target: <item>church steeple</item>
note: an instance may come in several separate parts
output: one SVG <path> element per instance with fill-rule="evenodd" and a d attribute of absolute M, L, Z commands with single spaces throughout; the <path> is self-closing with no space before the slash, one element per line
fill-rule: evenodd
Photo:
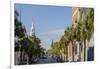
<path fill-rule="evenodd" d="M 30 35 L 33 36 L 35 36 L 35 28 L 34 23 L 32 23 Z"/>

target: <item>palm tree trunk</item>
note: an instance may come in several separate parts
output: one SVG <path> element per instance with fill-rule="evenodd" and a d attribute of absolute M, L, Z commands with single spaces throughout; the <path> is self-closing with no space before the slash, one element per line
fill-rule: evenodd
<path fill-rule="evenodd" d="M 81 61 L 81 45 L 79 41 L 79 61 Z"/>
<path fill-rule="evenodd" d="M 68 48 L 67 46 L 65 51 L 66 53 L 66 60 L 65 60 L 67 63 L 68 59 Z"/>
<path fill-rule="evenodd" d="M 86 40 L 84 40 L 84 61 L 86 61 Z"/>
<path fill-rule="evenodd" d="M 86 38 L 86 53 L 85 57 L 86 55 L 85 59 L 87 62 L 87 56 L 89 44 L 88 40 Z"/>
<path fill-rule="evenodd" d="M 73 63 L 74 61 L 74 44 L 72 40 L 72 52 L 73 58 L 72 56 L 73 59 Z"/>
<path fill-rule="evenodd" d="M 84 61 L 84 40 L 82 43 L 81 55 L 81 61 Z"/>
<path fill-rule="evenodd" d="M 32 57 L 33 56 L 29 55 L 29 64 L 31 64 L 31 61 Z"/>

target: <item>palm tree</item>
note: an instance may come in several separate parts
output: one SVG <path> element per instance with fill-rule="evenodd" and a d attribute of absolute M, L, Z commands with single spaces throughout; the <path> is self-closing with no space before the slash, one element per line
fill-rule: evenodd
<path fill-rule="evenodd" d="M 85 50 L 84 53 L 84 58 L 86 62 L 87 58 L 87 52 L 88 44 L 90 39 L 93 34 L 94 28 L 94 24 L 93 26 L 94 22 L 94 12 L 93 8 L 89 8 L 89 10 L 88 14 L 87 14 L 85 19 L 84 20 L 85 24 L 84 22 L 85 26 L 86 34 L 86 46 L 84 50 Z"/>
<path fill-rule="evenodd" d="M 74 36 L 75 40 L 79 43 L 79 57 L 78 58 L 80 62 L 81 56 L 81 52 L 84 50 L 82 49 L 84 45 L 82 45 L 83 39 L 83 35 L 81 34 L 83 34 L 81 29 L 82 27 L 81 28 L 81 23 L 79 23 L 74 32 L 75 35 Z"/>
<path fill-rule="evenodd" d="M 72 44 L 72 55 L 73 57 L 72 58 L 74 62 L 74 39 L 75 39 L 74 35 L 75 37 L 74 30 L 71 26 L 69 29 L 69 26 L 65 32 L 65 36 L 68 38 L 66 38 L 67 40 L 66 44 L 68 44 L 70 41 Z"/>
<path fill-rule="evenodd" d="M 68 57 L 67 54 L 68 56 L 67 48 L 68 42 L 67 37 L 64 36 L 66 35 L 63 35 L 60 40 L 59 43 L 60 44 L 60 48 L 65 56 L 64 59 L 64 61 L 67 61 Z"/>
<path fill-rule="evenodd" d="M 93 23 L 94 19 L 93 21 L 94 17 L 94 10 L 89 8 L 90 11 L 88 13 L 83 19 L 83 21 L 80 21 L 80 22 L 77 29 L 77 36 L 78 34 L 77 39 L 78 40 L 82 42 L 83 42 L 84 54 L 84 61 L 86 61 L 87 55 L 87 41 L 89 41 L 93 33 L 94 27 L 93 28 Z"/>

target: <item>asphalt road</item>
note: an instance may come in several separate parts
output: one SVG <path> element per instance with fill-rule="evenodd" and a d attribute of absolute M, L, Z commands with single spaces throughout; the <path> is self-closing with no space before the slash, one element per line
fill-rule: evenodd
<path fill-rule="evenodd" d="M 37 62 L 37 64 L 41 64 L 50 63 L 56 63 L 56 60 L 55 59 L 51 57 L 46 57 L 48 58 L 40 58 Z"/>

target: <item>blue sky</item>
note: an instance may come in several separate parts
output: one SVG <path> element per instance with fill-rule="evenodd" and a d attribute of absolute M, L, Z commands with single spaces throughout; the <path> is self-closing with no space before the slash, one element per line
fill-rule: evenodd
<path fill-rule="evenodd" d="M 35 27 L 35 31 L 37 36 L 38 37 L 40 38 L 42 47 L 46 48 L 46 49 L 50 48 L 50 46 L 53 39 L 54 43 L 55 41 L 59 41 L 60 37 L 64 34 L 64 32 L 68 25 L 69 26 L 70 26 L 72 22 L 72 9 L 71 7 L 59 6 L 55 6 L 39 5 L 23 4 L 15 4 L 15 9 L 19 12 L 21 9 L 21 20 L 23 24 L 24 25 L 25 25 L 28 35 L 31 30 L 32 23 L 34 23 Z"/>

